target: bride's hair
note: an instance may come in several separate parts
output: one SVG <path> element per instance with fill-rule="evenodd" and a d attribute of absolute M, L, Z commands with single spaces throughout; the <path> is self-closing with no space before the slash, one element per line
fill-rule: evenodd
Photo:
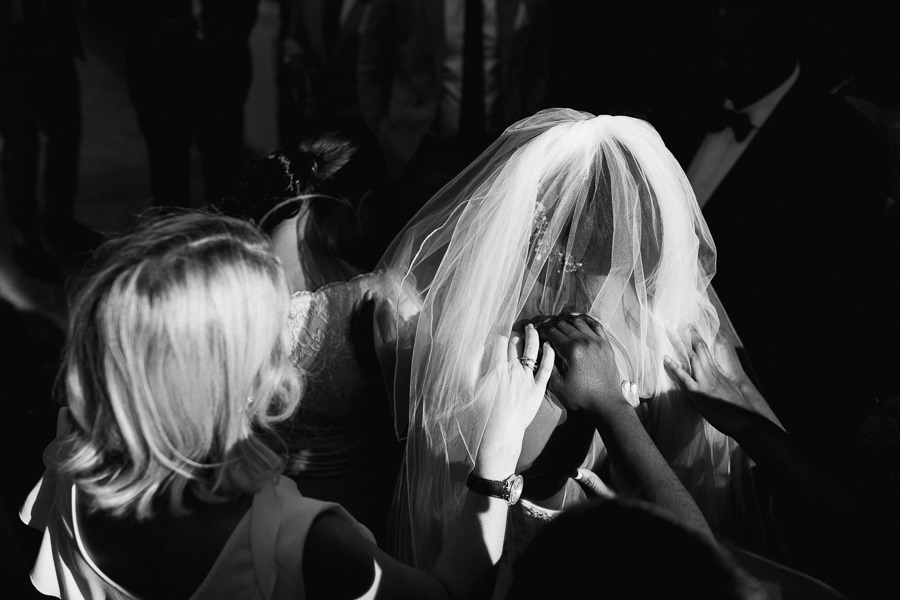
<path fill-rule="evenodd" d="M 716 523 L 735 445 L 709 425 L 689 406 L 663 368 L 664 354 L 686 362 L 693 330 L 711 344 L 721 324 L 709 290 L 715 271 L 715 247 L 684 171 L 650 123 L 633 118 L 552 108 L 512 125 L 475 161 L 434 196 L 397 237 L 382 259 L 382 267 L 398 271 L 408 286 L 419 291 L 423 308 L 409 338 L 381 351 L 391 352 L 402 345 L 411 348 L 409 376 L 395 380 L 398 429 L 408 431 L 406 473 L 401 483 L 398 526 L 400 551 L 409 550 L 414 563 L 428 567 L 447 532 L 465 489 L 462 482 L 478 450 L 485 418 L 491 409 L 475 392 L 482 369 L 481 356 L 490 354 L 493 341 L 531 318 L 571 311 L 587 313 L 599 320 L 613 341 L 620 378 L 637 383 L 642 398 L 653 398 L 642 414 L 655 441 L 712 521 Z M 558 406 L 550 401 L 543 421 L 528 428 L 541 446 L 560 419 Z"/>

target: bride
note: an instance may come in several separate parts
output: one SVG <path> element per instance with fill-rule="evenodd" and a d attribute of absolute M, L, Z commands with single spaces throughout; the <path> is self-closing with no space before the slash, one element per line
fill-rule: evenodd
<path fill-rule="evenodd" d="M 692 407 L 662 366 L 666 354 L 687 363 L 693 334 L 712 345 L 719 333 L 739 343 L 710 285 L 716 269 L 716 249 L 685 174 L 652 125 L 626 116 L 593 115 L 568 109 L 544 110 L 511 126 L 484 153 L 439 192 L 410 220 L 385 253 L 379 266 L 402 280 L 404 293 L 418 298 L 418 312 L 401 314 L 402 297 L 390 298 L 380 308 L 379 352 L 393 386 L 396 428 L 406 436 L 406 451 L 389 530 L 393 552 L 413 565 L 430 568 L 453 527 L 493 399 L 475 389 L 484 366 L 474 361 L 498 334 L 561 311 L 587 313 L 599 320 L 615 345 L 620 380 L 637 384 L 635 407 L 662 453 L 697 502 L 713 529 L 735 538 L 756 531 L 758 514 L 748 480 L 750 463 L 735 442 L 710 426 Z M 565 413 L 550 391 L 529 430 L 517 470 L 525 479 L 522 499 L 513 509 L 506 540 L 511 554 L 539 525 L 586 496 L 572 474 L 579 468 L 591 469 L 616 491 L 615 473 L 607 473 L 604 444 L 592 427 Z"/>

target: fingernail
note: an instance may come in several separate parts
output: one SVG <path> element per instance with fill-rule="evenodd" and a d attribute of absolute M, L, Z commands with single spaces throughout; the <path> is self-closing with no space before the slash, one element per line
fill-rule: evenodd
<path fill-rule="evenodd" d="M 667 355 L 665 356 L 664 357 L 664 362 L 667 363 L 671 363 L 672 361 L 672 359 Z"/>

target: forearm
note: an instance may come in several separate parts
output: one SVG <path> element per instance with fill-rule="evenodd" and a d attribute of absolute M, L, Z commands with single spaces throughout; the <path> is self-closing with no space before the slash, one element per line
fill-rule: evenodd
<path fill-rule="evenodd" d="M 451 598 L 467 599 L 488 596 L 493 586 L 495 572 L 494 567 L 502 555 L 509 505 L 505 500 L 481 495 L 468 490 L 460 513 L 453 529 L 454 533 L 432 572 L 445 586 Z M 519 453 L 510 451 L 510 447 L 521 448 L 521 443 L 494 447 L 481 447 L 472 473 L 487 479 L 502 480 L 514 472 Z"/>
<path fill-rule="evenodd" d="M 606 409 L 603 414 L 594 415 L 595 424 L 608 451 L 612 468 L 625 492 L 670 511 L 685 525 L 691 527 L 709 539 L 714 539 L 705 518 L 692 497 L 672 470 L 652 440 L 632 407 L 624 403 Z"/>
<path fill-rule="evenodd" d="M 459 517 L 454 525 L 452 538 L 444 549 L 432 572 L 446 590 L 449 598 L 464 600 L 489 597 L 494 583 L 496 565 L 502 551 L 509 505 L 502 499 L 484 496 L 468 491 Z"/>
<path fill-rule="evenodd" d="M 738 383 L 739 388 L 741 392 L 753 408 L 760 414 L 768 419 L 785 432 L 785 429 L 783 425 L 762 395 L 751 381 L 748 379 Z"/>
<path fill-rule="evenodd" d="M 768 473 L 782 491 L 790 493 L 792 497 L 806 496 L 817 505 L 829 504 L 834 510 L 847 503 L 844 492 L 832 483 L 833 476 L 822 471 L 806 455 L 804 450 L 780 427 L 764 416 L 733 405 L 725 407 L 732 413 L 729 420 L 730 425 L 726 434 L 734 438 L 760 469 Z"/>

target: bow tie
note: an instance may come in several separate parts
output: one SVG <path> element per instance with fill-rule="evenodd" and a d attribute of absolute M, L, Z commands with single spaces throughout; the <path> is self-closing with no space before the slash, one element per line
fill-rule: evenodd
<path fill-rule="evenodd" d="M 708 125 L 709 131 L 715 132 L 720 131 L 727 127 L 731 127 L 738 142 L 743 141 L 754 127 L 749 117 L 746 113 L 740 113 L 728 108 L 722 108 L 722 109 L 710 115 Z"/>

